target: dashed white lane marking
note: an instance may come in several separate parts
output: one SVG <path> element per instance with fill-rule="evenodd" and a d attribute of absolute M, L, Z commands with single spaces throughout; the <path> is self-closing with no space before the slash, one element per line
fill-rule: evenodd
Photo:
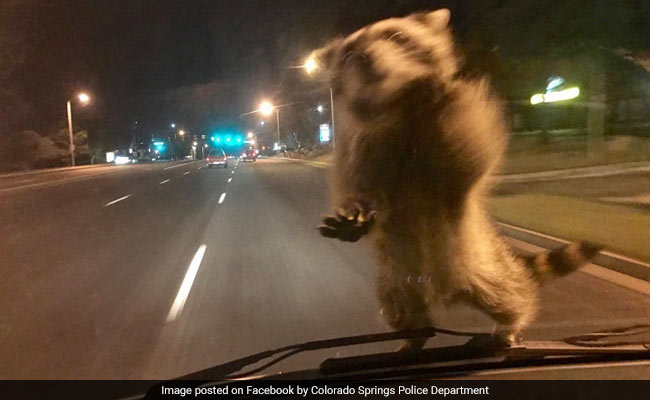
<path fill-rule="evenodd" d="M 222 202 L 224 201 L 226 196 L 226 192 L 222 193 L 218 201 L 218 204 L 224 203 Z"/>
<path fill-rule="evenodd" d="M 126 195 L 111 201 L 105 204 L 105 206 L 109 206 L 119 202 L 125 200 L 131 196 L 130 194 L 128 195 Z"/>
<path fill-rule="evenodd" d="M 230 183 L 232 180 L 232 178 L 229 178 L 227 182 Z"/>
<path fill-rule="evenodd" d="M 184 172 L 184 175 L 188 175 L 190 172 L 191 171 L 188 171 Z"/>
<path fill-rule="evenodd" d="M 203 168 L 203 166 L 201 166 L 197 168 L 199 170 Z"/>
<path fill-rule="evenodd" d="M 236 173 L 235 172 L 234 169 L 231 173 L 232 174 Z"/>
<path fill-rule="evenodd" d="M 161 185 L 166 183 L 170 181 L 170 179 L 166 179 L 160 182 L 158 183 Z"/>
<path fill-rule="evenodd" d="M 168 314 L 166 321 L 171 322 L 177 318 L 183 308 L 192 286 L 202 260 L 206 250 L 206 245 L 202 244 L 196 252 L 189 266 L 173 303 Z"/>

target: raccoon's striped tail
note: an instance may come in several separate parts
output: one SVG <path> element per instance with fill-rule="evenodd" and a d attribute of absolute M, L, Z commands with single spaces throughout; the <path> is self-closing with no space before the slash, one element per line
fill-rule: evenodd
<path fill-rule="evenodd" d="M 568 244 L 558 249 L 547 252 L 540 253 L 530 256 L 524 257 L 527 266 L 533 273 L 539 282 L 545 282 L 555 277 L 563 276 L 580 268 L 592 259 L 602 248 L 602 246 L 588 242 L 582 241 Z"/>

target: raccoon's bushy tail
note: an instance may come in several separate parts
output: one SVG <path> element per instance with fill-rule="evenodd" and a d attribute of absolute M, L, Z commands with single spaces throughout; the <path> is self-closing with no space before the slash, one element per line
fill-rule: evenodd
<path fill-rule="evenodd" d="M 525 257 L 524 260 L 527 266 L 533 273 L 539 282 L 545 282 L 555 277 L 563 276 L 580 268 L 592 259 L 602 248 L 602 246 L 588 242 L 582 241 L 568 244 L 558 249 Z"/>

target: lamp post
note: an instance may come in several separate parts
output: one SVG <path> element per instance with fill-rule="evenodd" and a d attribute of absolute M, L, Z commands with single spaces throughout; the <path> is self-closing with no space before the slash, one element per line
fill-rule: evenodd
<path fill-rule="evenodd" d="M 75 150 L 73 129 L 72 118 L 72 105 L 71 107 L 72 100 L 68 100 L 66 104 L 69 136 L 69 150 L 71 162 L 71 166 L 75 166 Z M 77 97 L 77 98 L 82 105 L 86 105 L 90 101 L 90 97 L 85 93 L 81 92 Z"/>
<path fill-rule="evenodd" d="M 332 143 L 332 147 L 335 148 L 336 135 L 335 132 L 335 123 L 334 104 L 333 91 L 331 86 L 329 87 L 330 95 L 330 100 L 331 122 L 331 129 Z M 319 69 L 319 65 L 313 55 L 312 55 L 307 58 L 302 66 L 305 71 L 308 75 L 311 75 Z"/>
<path fill-rule="evenodd" d="M 276 114 L 276 124 L 278 143 L 278 148 L 280 145 L 280 140 L 281 142 L 280 133 L 279 106 L 273 106 L 269 101 L 263 101 L 259 106 L 258 110 L 262 115 L 267 116 L 271 115 L 274 110 Z M 280 154 L 278 150 L 278 155 Z"/>

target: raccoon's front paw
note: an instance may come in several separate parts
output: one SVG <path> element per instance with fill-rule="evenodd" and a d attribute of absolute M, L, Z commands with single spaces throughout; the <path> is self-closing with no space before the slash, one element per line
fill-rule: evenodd
<path fill-rule="evenodd" d="M 355 242 L 359 240 L 363 235 L 367 234 L 374 223 L 376 211 L 370 210 L 358 201 L 348 201 L 343 206 L 335 210 L 335 216 L 325 216 L 322 221 L 324 223 L 318 228 L 322 236 L 330 238 L 337 238 L 342 241 Z"/>

